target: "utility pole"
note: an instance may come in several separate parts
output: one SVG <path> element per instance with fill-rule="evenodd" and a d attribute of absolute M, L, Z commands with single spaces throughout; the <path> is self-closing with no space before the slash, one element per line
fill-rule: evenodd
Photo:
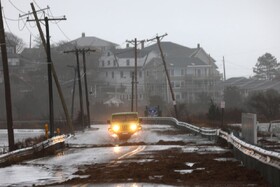
<path fill-rule="evenodd" d="M 132 79 L 131 86 L 132 84 L 131 89 L 131 112 L 135 111 L 134 110 L 134 106 L 133 105 L 134 101 L 133 103 L 134 99 L 134 72 L 132 72 Z"/>
<path fill-rule="evenodd" d="M 155 38 L 149 39 L 148 38 L 147 42 L 152 41 L 156 39 L 157 41 L 158 46 L 161 54 L 161 56 L 163 63 L 167 79 L 171 94 L 173 102 L 174 109 L 175 113 L 175 117 L 178 118 L 178 114 L 177 109 L 176 102 L 174 94 L 171 83 L 169 75 L 167 68 L 165 59 L 163 53 L 160 43 L 160 40 L 164 37 L 168 35 L 166 34 L 165 34 L 161 36 L 156 36 Z"/>
<path fill-rule="evenodd" d="M 51 70 L 59 95 L 62 105 L 66 118 L 66 120 L 72 134 L 74 134 L 74 130 L 72 124 L 72 122 L 69 115 L 65 101 L 61 88 L 60 84 L 59 83 L 56 71 L 52 62 L 50 62 Z M 37 15 L 37 11 L 36 11 L 34 6 L 32 2 L 31 4 L 31 7 L 33 12 L 31 13 L 25 14 L 24 16 L 31 14 L 33 14 L 35 19 L 33 20 L 29 20 L 29 19 L 26 21 L 36 21 L 37 27 L 39 31 L 40 36 L 45 50 L 47 55 L 48 48 L 44 37 L 44 35 L 41 28 L 40 21 L 45 21 L 45 18 L 44 20 L 40 19 L 38 19 Z M 48 21 L 66 20 L 65 16 L 64 18 L 54 19 L 48 19 Z M 42 10 L 38 10 L 40 11 L 44 10 L 43 8 Z"/>
<path fill-rule="evenodd" d="M 6 111 L 7 123 L 8 138 L 9 146 L 9 151 L 11 151 L 15 150 L 14 139 L 13 124 L 12 109 L 11 94 L 10 85 L 9 72 L 8 61 L 6 45 L 5 37 L 5 33 L 3 24 L 2 9 L 1 0 L 0 1 L 0 9 L 1 7 L 0 14 L 0 39 L 1 49 L 3 68 L 4 79 L 5 91 Z"/>
<path fill-rule="evenodd" d="M 74 78 L 73 89 L 72 96 L 71 111 L 71 118 L 73 122 L 74 107 L 74 100 L 75 96 L 74 98 L 75 94 L 76 80 L 77 68 L 74 66 L 69 66 L 68 64 L 68 67 L 70 67 L 74 69 Z"/>
<path fill-rule="evenodd" d="M 90 127 L 90 113 L 89 108 L 88 91 L 87 83 L 86 72 L 86 66 L 85 53 L 88 52 L 95 52 L 95 50 L 85 49 L 74 49 L 76 50 L 64 51 L 64 53 L 74 53 L 76 54 L 77 68 L 78 80 L 80 103 L 80 109 L 82 117 L 82 126 L 85 127 L 84 116 L 83 100 L 82 87 L 81 81 L 80 68 L 79 57 L 79 53 L 82 53 L 83 57 L 83 64 L 84 68 L 83 69 L 85 78 L 85 82 L 86 102 L 87 110 L 88 122 L 87 126 Z"/>
<path fill-rule="evenodd" d="M 46 41 L 47 49 L 47 60 L 48 66 L 47 64 L 48 73 L 48 77 L 49 95 L 49 113 L 50 133 L 50 137 L 53 137 L 54 135 L 54 114 L 53 97 L 53 93 L 52 78 L 51 61 L 52 63 L 51 56 L 50 43 L 49 26 L 49 22 L 48 17 L 45 17 L 46 36 L 47 43 Z"/>
<path fill-rule="evenodd" d="M 138 66 L 137 63 L 137 46 L 139 43 L 143 44 L 144 40 L 138 41 L 136 37 L 134 40 L 126 40 L 127 43 L 132 43 L 134 46 L 134 51 L 135 55 L 134 53 L 135 60 L 134 75 L 134 84 L 133 89 L 135 86 L 135 110 L 137 113 L 138 109 L 138 85 L 137 87 L 138 81 L 137 79 L 138 75 L 137 77 L 138 72 L 137 67 Z"/>
<path fill-rule="evenodd" d="M 225 60 L 223 55 L 223 65 L 224 77 L 224 81 L 226 81 L 226 77 L 225 64 Z"/>
<path fill-rule="evenodd" d="M 87 124 L 90 129 L 90 115 L 89 104 L 88 89 L 87 79 L 86 66 L 86 62 L 85 53 L 88 52 L 94 52 L 97 50 L 93 50 L 87 49 L 88 50 L 83 49 L 82 51 L 83 59 L 83 68 L 84 72 L 85 88 L 86 100 L 87 116 L 88 120 L 87 118 L 88 123 L 89 124 Z"/>

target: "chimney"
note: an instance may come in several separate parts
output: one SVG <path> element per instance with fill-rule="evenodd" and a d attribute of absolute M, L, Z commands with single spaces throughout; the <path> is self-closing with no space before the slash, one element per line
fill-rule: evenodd
<path fill-rule="evenodd" d="M 200 44 L 198 42 L 197 47 L 197 49 L 200 49 Z"/>
<path fill-rule="evenodd" d="M 83 31 L 82 35 L 83 39 L 85 37 L 85 33 Z"/>
<path fill-rule="evenodd" d="M 141 49 L 144 49 L 144 42 L 146 41 L 142 40 L 141 43 Z"/>
<path fill-rule="evenodd" d="M 126 46 L 126 48 L 129 48 L 129 43 L 127 43 Z"/>

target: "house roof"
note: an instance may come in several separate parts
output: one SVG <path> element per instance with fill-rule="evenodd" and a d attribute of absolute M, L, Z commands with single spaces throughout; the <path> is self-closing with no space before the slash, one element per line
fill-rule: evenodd
<path fill-rule="evenodd" d="M 264 80 L 252 79 L 248 79 L 244 77 L 234 77 L 236 78 L 231 78 L 227 80 L 223 83 L 226 86 L 234 86 L 238 87 L 243 90 L 259 91 L 263 90 L 274 89 L 280 91 L 280 82 L 278 81 Z"/>
<path fill-rule="evenodd" d="M 21 52 L 20 56 L 20 60 L 24 65 L 31 64 L 29 63 L 33 64 L 35 62 L 46 62 L 46 54 L 43 48 L 26 48 Z"/>
<path fill-rule="evenodd" d="M 167 56 L 171 56 L 169 55 L 176 56 L 185 56 L 187 57 L 191 55 L 195 50 L 195 49 L 190 48 L 171 42 L 161 42 L 161 47 L 164 54 L 167 54 Z M 154 51 L 160 53 L 159 48 L 157 44 L 154 44 L 150 46 L 144 48 L 143 51 Z"/>
<path fill-rule="evenodd" d="M 166 60 L 168 64 L 173 64 L 177 66 L 186 67 L 188 65 L 206 65 L 203 61 L 197 58 L 186 57 L 176 56 L 168 56 L 167 55 Z"/>
<path fill-rule="evenodd" d="M 96 37 L 92 36 L 87 36 L 83 35 L 83 36 L 72 41 L 71 42 L 72 44 L 77 46 L 78 47 L 115 47 L 119 45 Z"/>
<path fill-rule="evenodd" d="M 119 58 L 134 58 L 135 56 L 135 52 L 134 48 L 125 48 L 123 49 L 115 49 L 111 50 L 113 54 Z M 143 57 L 147 55 L 148 53 L 148 51 L 139 50 L 138 48 L 137 53 L 137 57 Z"/>
<path fill-rule="evenodd" d="M 178 66 L 193 65 L 208 65 L 208 62 L 203 61 L 203 59 L 198 57 L 198 55 L 202 53 L 207 56 L 207 53 L 201 48 L 190 48 L 171 42 L 161 42 L 161 46 L 163 53 L 165 56 L 167 62 L 170 63 L 174 64 Z M 147 51 L 155 51 L 156 53 L 160 53 L 159 48 L 157 44 L 153 44 L 153 45 L 147 47 L 142 50 Z M 210 58 L 212 63 L 211 63 L 214 67 L 218 68 L 217 67 L 213 58 Z"/>

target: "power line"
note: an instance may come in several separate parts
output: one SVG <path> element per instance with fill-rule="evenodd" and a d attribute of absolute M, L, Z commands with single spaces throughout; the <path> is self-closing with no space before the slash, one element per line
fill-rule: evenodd
<path fill-rule="evenodd" d="M 23 13 L 27 13 L 23 11 L 16 7 L 11 1 L 12 0 L 9 0 L 9 3 L 16 9 L 20 12 Z"/>

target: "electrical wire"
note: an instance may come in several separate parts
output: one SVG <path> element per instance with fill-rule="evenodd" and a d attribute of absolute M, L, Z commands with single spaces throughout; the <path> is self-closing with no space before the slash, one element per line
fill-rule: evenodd
<path fill-rule="evenodd" d="M 27 13 L 23 11 L 18 8 L 14 5 L 15 4 L 10 1 L 12 0 L 9 0 L 9 3 L 16 9 L 20 12 L 24 14 L 25 14 Z"/>
<path fill-rule="evenodd" d="M 22 20 L 23 19 L 19 20 L 18 21 L 18 27 L 19 31 L 22 31 L 26 26 L 27 22 Z M 21 29 L 20 26 L 20 21 L 23 21 L 23 27 Z"/>

